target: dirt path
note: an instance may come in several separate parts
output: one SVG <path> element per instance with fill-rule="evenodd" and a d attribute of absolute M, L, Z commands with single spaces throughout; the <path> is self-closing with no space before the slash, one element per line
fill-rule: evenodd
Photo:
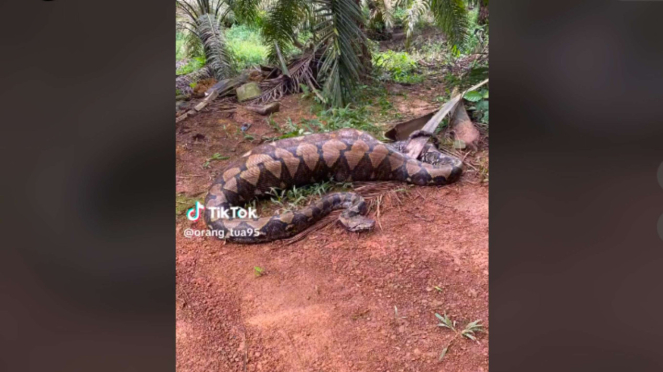
<path fill-rule="evenodd" d="M 441 188 L 414 187 L 402 204 L 381 210 L 381 227 L 368 234 L 349 233 L 332 224 L 291 245 L 280 242 L 250 246 L 229 244 L 210 238 L 183 238 L 184 228 L 204 228 L 201 221 L 191 222 L 178 216 L 177 229 L 177 366 L 179 372 L 244 371 L 488 371 L 488 187 L 471 182 L 471 175 L 456 184 Z M 212 161 L 207 169 L 202 165 L 215 153 L 232 158 L 257 145 L 257 139 L 273 130 L 261 117 L 240 108 L 230 119 L 217 112 L 201 113 L 179 125 L 177 135 L 177 182 L 178 200 L 185 198 L 203 199 L 207 187 L 228 160 Z M 436 313 L 446 313 L 463 325 L 478 318 L 486 327 L 475 342 L 458 338 L 442 361 L 438 360 L 443 349 L 454 336 L 452 331 L 437 326 Z M 272 118 L 280 124 L 288 117 L 295 121 L 311 116 L 305 103 L 296 96 L 284 98 L 281 111 Z M 245 122 L 251 123 L 249 140 L 237 129 Z M 264 275 L 255 277 L 254 266 L 264 268 Z"/>

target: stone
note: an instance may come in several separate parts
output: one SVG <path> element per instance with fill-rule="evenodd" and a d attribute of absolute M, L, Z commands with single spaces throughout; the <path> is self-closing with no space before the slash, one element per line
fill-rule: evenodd
<path fill-rule="evenodd" d="M 255 98 L 261 95 L 261 90 L 257 82 L 250 82 L 240 86 L 240 87 L 236 88 L 236 92 L 238 101 L 241 102 Z"/>

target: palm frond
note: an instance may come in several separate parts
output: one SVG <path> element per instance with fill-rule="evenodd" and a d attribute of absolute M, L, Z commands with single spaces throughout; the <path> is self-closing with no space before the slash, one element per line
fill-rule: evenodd
<path fill-rule="evenodd" d="M 224 36 L 221 30 L 219 22 L 214 15 L 209 13 L 201 15 L 198 21 L 198 34 L 204 47 L 207 64 L 212 70 L 215 76 L 218 80 L 229 77 L 233 71 L 232 55 L 227 50 Z"/>
<path fill-rule="evenodd" d="M 315 12 L 322 21 L 315 26 L 319 34 L 318 44 L 316 48 L 322 51 L 322 55 L 318 78 L 324 80 L 323 89 L 324 95 L 334 107 L 344 106 L 351 90 L 361 77 L 364 67 L 360 59 L 360 47 L 366 43 L 366 37 L 361 27 L 364 19 L 358 4 L 352 0 L 312 0 L 316 7 Z"/>
<path fill-rule="evenodd" d="M 249 24 L 253 22 L 257 18 L 258 10 L 261 0 L 233 0 L 230 4 L 234 17 L 237 22 Z"/>
<path fill-rule="evenodd" d="M 468 36 L 468 30 L 469 26 L 468 13 L 463 0 L 431 0 L 430 8 L 435 19 L 436 24 L 440 27 L 445 34 L 449 43 L 459 49 L 465 42 Z"/>
<path fill-rule="evenodd" d="M 258 104 L 280 99 L 284 95 L 301 91 L 301 86 L 305 85 L 309 87 L 313 92 L 317 93 L 318 86 L 315 78 L 314 69 L 317 61 L 318 55 L 312 51 L 291 62 L 287 68 L 288 74 L 282 74 L 275 78 L 266 80 L 261 83 L 262 95 L 256 101 Z"/>
<path fill-rule="evenodd" d="M 404 22 L 404 26 L 406 33 L 406 44 L 409 46 L 416 24 L 420 21 L 425 14 L 427 14 L 430 8 L 430 0 L 411 0 L 407 6 Z"/>
<path fill-rule="evenodd" d="M 305 6 L 302 0 L 280 0 L 270 9 L 269 14 L 263 25 L 261 32 L 266 45 L 268 45 L 268 60 L 272 63 L 279 63 L 280 60 L 279 55 L 282 51 L 288 50 L 293 44 L 293 36 L 301 19 L 305 17 Z"/>
<path fill-rule="evenodd" d="M 374 20 L 380 22 L 382 22 L 387 30 L 391 30 L 393 27 L 393 7 L 392 0 L 371 0 L 371 3 L 366 5 L 370 8 L 370 14 L 369 16 L 371 21 Z"/>

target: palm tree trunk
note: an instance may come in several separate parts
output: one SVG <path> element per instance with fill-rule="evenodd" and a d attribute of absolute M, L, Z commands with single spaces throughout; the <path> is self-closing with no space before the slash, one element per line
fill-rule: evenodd
<path fill-rule="evenodd" d="M 368 43 L 364 41 L 361 45 L 361 55 L 360 59 L 364 67 L 364 71 L 367 75 L 372 69 L 372 56 L 370 51 L 368 48 Z M 364 24 L 360 24 L 360 28 L 365 35 L 365 28 Z M 361 10 L 361 0 L 356 0 L 357 5 Z"/>
<path fill-rule="evenodd" d="M 480 25 L 485 25 L 488 21 L 489 16 L 488 5 L 485 4 L 486 2 L 482 0 L 480 1 L 479 2 L 479 13 L 478 17 L 477 22 Z"/>

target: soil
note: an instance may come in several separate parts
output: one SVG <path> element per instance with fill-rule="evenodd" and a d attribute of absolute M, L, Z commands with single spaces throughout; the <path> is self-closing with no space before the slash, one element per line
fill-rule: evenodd
<path fill-rule="evenodd" d="M 474 166 L 469 168 L 458 183 L 443 187 L 413 187 L 401 202 L 382 209 L 375 232 L 361 234 L 349 233 L 333 223 L 292 244 L 283 242 L 255 245 L 230 244 L 210 237 L 185 238 L 182 231 L 187 228 L 204 229 L 203 221 L 190 222 L 181 215 L 177 216 L 177 294 L 176 298 L 177 366 L 179 372 L 244 371 L 488 371 L 488 186 L 482 182 L 479 170 Z M 259 144 L 261 137 L 277 135 L 264 117 L 238 106 L 234 113 L 218 111 L 229 104 L 217 100 L 195 116 L 177 125 L 177 203 L 202 200 L 211 182 L 229 161 Z M 428 84 L 416 86 L 390 86 L 394 105 L 407 118 L 440 105 L 433 100 L 444 91 Z M 281 111 L 272 115 L 274 122 L 283 125 L 289 117 L 295 124 L 304 118 L 313 118 L 309 102 L 295 94 L 281 100 Z M 468 322 L 480 320 L 484 328 L 475 341 L 455 336 L 453 331 L 439 326 L 435 313 L 446 314 L 462 328 Z M 487 145 L 484 139 L 479 153 L 464 154 L 466 163 L 487 164 Z M 441 361 L 440 354 L 453 339 L 452 345 Z M 216 152 L 225 160 L 212 160 L 203 167 Z M 244 123 L 252 124 L 246 132 L 239 130 Z M 407 101 L 398 95 L 407 90 Z M 257 276 L 255 266 L 264 270 Z"/>

